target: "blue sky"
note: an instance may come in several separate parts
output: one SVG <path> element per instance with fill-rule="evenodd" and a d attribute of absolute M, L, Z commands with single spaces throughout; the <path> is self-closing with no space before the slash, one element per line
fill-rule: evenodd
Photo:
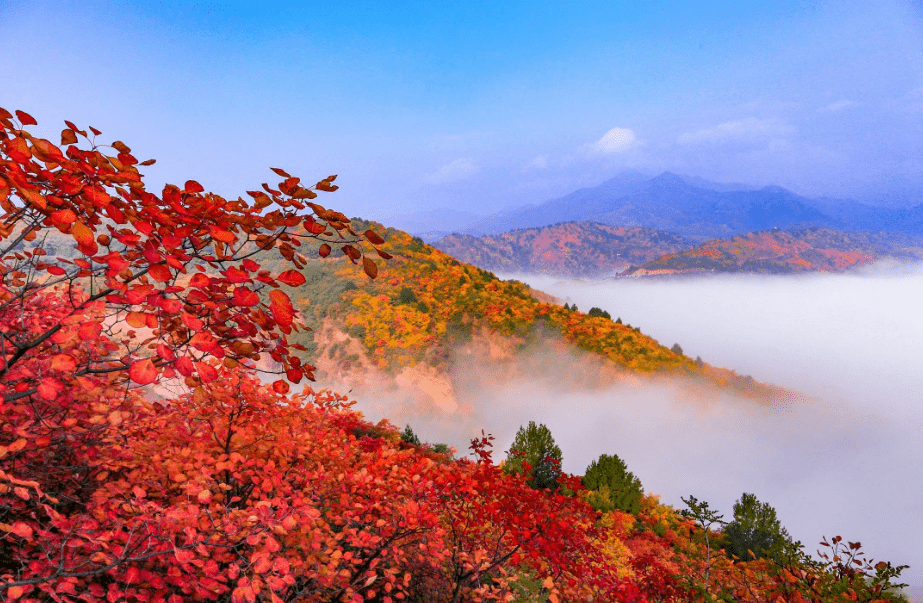
<path fill-rule="evenodd" d="M 234 197 L 270 178 L 269 166 L 282 167 L 307 179 L 339 173 L 341 188 L 328 202 L 349 214 L 382 219 L 399 213 L 442 207 L 481 213 L 543 200 L 601 182 L 628 168 L 654 174 L 667 170 L 724 181 L 782 185 L 804 194 L 923 201 L 923 10 L 920 3 L 900 0 L 817 2 L 787 0 L 736 2 L 481 2 L 443 3 L 127 2 L 0 0 L 0 107 L 28 110 L 55 138 L 64 118 L 103 130 L 105 138 L 125 140 L 141 156 L 159 159 L 147 173 L 152 186 L 195 178 L 214 191 Z"/>

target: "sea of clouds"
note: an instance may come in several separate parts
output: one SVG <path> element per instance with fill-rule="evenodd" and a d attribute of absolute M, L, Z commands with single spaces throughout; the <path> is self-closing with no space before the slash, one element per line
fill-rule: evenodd
<path fill-rule="evenodd" d="M 902 577 L 914 586 L 923 586 L 923 328 L 923 266 L 882 265 L 846 275 L 765 276 L 740 275 L 595 281 L 571 281 L 539 276 L 511 275 L 586 311 L 596 305 L 669 346 L 678 342 L 686 354 L 805 394 L 769 405 L 727 395 L 689 395 L 696 386 L 687 382 L 628 379 L 604 388 L 572 387 L 586 380 L 586 364 L 580 354 L 552 346 L 530 346 L 511 379 L 509 367 L 491 371 L 490 362 L 458 361 L 453 378 L 464 413 L 417 412 L 405 402 L 376 397 L 374 408 L 360 397 L 359 407 L 372 418 L 386 417 L 399 424 L 410 423 L 423 440 L 448 442 L 465 453 L 466 443 L 483 429 L 496 436 L 496 458 L 502 458 L 520 425 L 532 420 L 547 424 L 563 452 L 565 471 L 580 474 L 600 453 L 619 454 L 648 491 L 662 495 L 664 502 L 682 508 L 680 496 L 696 495 L 730 517 L 734 501 L 747 491 L 774 506 L 783 525 L 812 552 L 823 535 L 861 541 L 870 557 L 912 566 Z"/>

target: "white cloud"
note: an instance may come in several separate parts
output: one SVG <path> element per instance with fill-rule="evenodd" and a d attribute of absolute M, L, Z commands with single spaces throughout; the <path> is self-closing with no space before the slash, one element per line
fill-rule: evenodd
<path fill-rule="evenodd" d="M 849 108 L 855 107 L 861 105 L 858 102 L 846 99 L 843 99 L 838 101 L 831 103 L 821 109 L 821 111 L 826 112 L 837 112 Z"/>
<path fill-rule="evenodd" d="M 592 145 L 593 150 L 600 153 L 618 153 L 626 151 L 638 145 L 640 142 L 633 130 L 626 128 L 615 127 L 611 129 L 601 138 Z"/>
<path fill-rule="evenodd" d="M 460 158 L 444 165 L 434 173 L 425 178 L 426 181 L 433 184 L 440 184 L 457 181 L 475 173 L 478 171 L 478 167 L 473 159 L 469 158 Z"/>
<path fill-rule="evenodd" d="M 725 122 L 714 127 L 681 134 L 676 141 L 683 144 L 708 142 L 738 139 L 747 139 L 762 138 L 784 134 L 791 132 L 792 128 L 774 119 L 767 120 L 750 117 L 745 119 Z"/>
<path fill-rule="evenodd" d="M 544 169 L 548 167 L 548 160 L 546 155 L 542 155 L 536 157 L 532 159 L 528 166 L 530 168 L 540 169 Z"/>

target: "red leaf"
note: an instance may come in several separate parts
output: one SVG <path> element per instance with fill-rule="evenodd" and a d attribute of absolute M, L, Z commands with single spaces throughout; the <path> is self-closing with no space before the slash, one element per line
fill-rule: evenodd
<path fill-rule="evenodd" d="M 153 225 L 145 221 L 139 220 L 134 223 L 135 228 L 140 232 L 145 235 L 149 236 L 153 231 Z"/>
<path fill-rule="evenodd" d="M 126 316 L 125 320 L 128 325 L 134 328 L 143 328 L 147 326 L 147 317 L 146 313 L 141 312 L 131 311 Z"/>
<path fill-rule="evenodd" d="M 194 348 L 204 352 L 211 352 L 215 346 L 216 342 L 215 338 L 207 331 L 200 331 L 191 338 L 189 342 Z"/>
<path fill-rule="evenodd" d="M 65 226 L 74 223 L 76 220 L 76 215 L 71 209 L 63 209 L 53 212 L 50 217 L 52 222 L 55 226 Z"/>
<path fill-rule="evenodd" d="M 102 330 L 102 325 L 98 322 L 88 322 L 80 325 L 78 332 L 79 338 L 84 341 L 91 341 L 96 339 L 100 334 Z"/>
<path fill-rule="evenodd" d="M 259 298 L 256 293 L 244 287 L 238 287 L 234 289 L 233 296 L 233 301 L 236 306 L 245 307 L 251 307 L 257 305 L 259 302 Z"/>
<path fill-rule="evenodd" d="M 76 135 L 73 130 L 69 129 L 64 129 L 61 133 L 61 145 L 76 144 L 78 141 Z"/>
<path fill-rule="evenodd" d="M 179 299 L 166 299 L 161 302 L 160 307 L 166 312 L 174 314 L 180 312 L 182 308 L 182 304 Z"/>
<path fill-rule="evenodd" d="M 199 376 L 202 381 L 207 383 L 215 380 L 219 376 L 215 368 L 206 362 L 196 362 L 196 368 Z"/>
<path fill-rule="evenodd" d="M 43 161 L 59 163 L 65 160 L 59 149 L 48 140 L 35 138 L 33 140 L 33 154 Z"/>
<path fill-rule="evenodd" d="M 331 248 L 329 244 L 325 243 L 319 247 L 318 253 L 320 257 L 325 258 L 331 253 Z"/>
<path fill-rule="evenodd" d="M 169 268 L 164 264 L 155 264 L 151 265 L 148 272 L 153 279 L 159 282 L 169 282 L 172 278 L 172 274 Z"/>
<path fill-rule="evenodd" d="M 17 137 L 12 139 L 8 144 L 6 151 L 13 160 L 19 163 L 24 164 L 28 162 L 32 154 L 25 140 Z"/>
<path fill-rule="evenodd" d="M 110 204 L 111 200 L 110 196 L 100 187 L 88 187 L 84 189 L 83 194 L 92 202 L 94 206 L 101 209 L 105 208 Z"/>
<path fill-rule="evenodd" d="M 283 380 L 277 380 L 272 384 L 274 391 L 282 395 L 289 393 L 290 388 L 289 384 Z"/>
<path fill-rule="evenodd" d="M 79 244 L 85 246 L 95 245 L 93 233 L 86 225 L 79 221 L 78 221 L 73 224 L 72 234 L 77 242 Z"/>
<path fill-rule="evenodd" d="M 131 153 L 131 149 L 127 145 L 121 141 L 117 140 L 113 142 L 112 141 L 111 146 L 116 149 L 121 153 L 127 155 Z"/>
<path fill-rule="evenodd" d="M 305 277 L 299 272 L 295 270 L 288 270 L 278 275 L 277 280 L 291 287 L 296 287 L 305 283 L 306 281 Z"/>
<path fill-rule="evenodd" d="M 384 243 L 384 239 L 378 235 L 378 234 L 371 230 L 367 230 L 364 234 L 367 240 L 371 243 L 375 245 L 380 245 Z"/>
<path fill-rule="evenodd" d="M 342 246 L 341 249 L 342 252 L 355 262 L 358 261 L 362 254 L 356 247 L 347 244 Z"/>
<path fill-rule="evenodd" d="M 378 273 L 378 268 L 374 261 L 367 257 L 363 257 L 363 267 L 364 271 L 371 279 L 375 279 Z"/>
<path fill-rule="evenodd" d="M 210 285 L 211 281 L 209 277 L 204 274 L 200 273 L 195 273 L 190 280 L 190 286 L 201 289 L 205 289 Z"/>
<path fill-rule="evenodd" d="M 73 372 L 76 368 L 76 361 L 73 356 L 66 354 L 59 354 L 52 357 L 51 364 L 51 369 L 66 372 Z"/>
<path fill-rule="evenodd" d="M 204 192 L 204 187 L 196 181 L 190 180 L 185 183 L 184 192 L 189 193 L 195 193 Z"/>
<path fill-rule="evenodd" d="M 236 235 L 229 231 L 220 229 L 213 226 L 209 226 L 209 231 L 211 235 L 215 240 L 220 241 L 226 243 L 233 243 L 236 239 Z"/>
<path fill-rule="evenodd" d="M 182 312 L 182 320 L 185 325 L 190 329 L 194 331 L 200 331 L 204 326 L 204 322 L 197 317 L 186 312 Z"/>
<path fill-rule="evenodd" d="M 291 326 L 294 316 L 294 309 L 290 299 L 287 294 L 279 290 L 273 290 L 269 292 L 270 302 L 270 309 L 275 320 L 280 326 Z"/>
<path fill-rule="evenodd" d="M 187 377 L 193 374 L 195 370 L 194 365 L 191 359 L 186 356 L 182 356 L 177 359 L 174 366 L 182 375 Z"/>
<path fill-rule="evenodd" d="M 228 280 L 233 283 L 241 283 L 249 281 L 250 279 L 249 275 L 244 271 L 238 268 L 231 266 L 226 272 L 226 276 Z"/>
<path fill-rule="evenodd" d="M 163 359 L 169 361 L 174 360 L 175 356 L 172 348 L 168 347 L 165 343 L 162 342 L 158 344 L 156 351 L 158 356 Z"/>
<path fill-rule="evenodd" d="M 156 381 L 158 374 L 158 370 L 150 359 L 145 359 L 134 362 L 129 369 L 129 376 L 131 380 L 140 385 L 146 385 Z"/>
<path fill-rule="evenodd" d="M 183 549 L 176 549 L 175 552 L 175 556 L 177 560 L 181 563 L 188 563 L 194 559 L 195 555 L 191 550 Z"/>
<path fill-rule="evenodd" d="M 37 387 L 37 392 L 44 400 L 54 400 L 57 396 L 62 386 L 54 379 L 46 377 Z"/>
<path fill-rule="evenodd" d="M 19 110 L 15 111 L 17 117 L 23 125 L 37 125 L 37 121 L 29 114 Z"/>
<path fill-rule="evenodd" d="M 304 225 L 305 230 L 312 234 L 317 235 L 321 234 L 327 230 L 325 226 L 311 219 L 312 220 L 305 220 Z"/>
<path fill-rule="evenodd" d="M 14 534 L 23 538 L 30 538 L 33 534 L 32 528 L 23 522 L 16 522 L 10 527 L 9 531 Z"/>

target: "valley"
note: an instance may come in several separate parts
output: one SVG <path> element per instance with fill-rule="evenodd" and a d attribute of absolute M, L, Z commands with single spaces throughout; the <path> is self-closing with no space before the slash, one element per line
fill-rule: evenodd
<path fill-rule="evenodd" d="M 628 321 L 646 324 L 646 330 L 667 345 L 678 341 L 685 353 L 753 375 L 757 379 L 804 392 L 810 398 L 796 405 L 739 405 L 726 398 L 690 409 L 677 394 L 614 389 L 608 396 L 567 396 L 575 412 L 556 411 L 562 400 L 552 396 L 546 404 L 533 388 L 522 412 L 538 411 L 539 417 L 568 431 L 561 448 L 572 453 L 575 468 L 591 454 L 580 452 L 607 443 L 623 451 L 644 482 L 663 479 L 650 487 L 674 505 L 691 490 L 726 509 L 741 491 L 754 492 L 775 504 L 786 527 L 809 547 L 823 533 L 841 532 L 878 550 L 881 558 L 923 559 L 920 498 L 912 493 L 923 480 L 920 464 L 897 461 L 923 456 L 923 412 L 919 402 L 923 393 L 916 347 L 923 337 L 919 300 L 923 298 L 923 265 L 884 263 L 846 274 L 757 275 L 731 274 L 668 279 L 566 280 L 543 276 L 511 275 L 580 307 L 598 306 Z M 921 568 L 912 561 L 906 576 L 911 584 L 923 583 Z M 668 435 L 652 443 L 645 435 L 648 431 Z M 609 400 L 620 400 L 618 413 L 607 408 Z"/>

